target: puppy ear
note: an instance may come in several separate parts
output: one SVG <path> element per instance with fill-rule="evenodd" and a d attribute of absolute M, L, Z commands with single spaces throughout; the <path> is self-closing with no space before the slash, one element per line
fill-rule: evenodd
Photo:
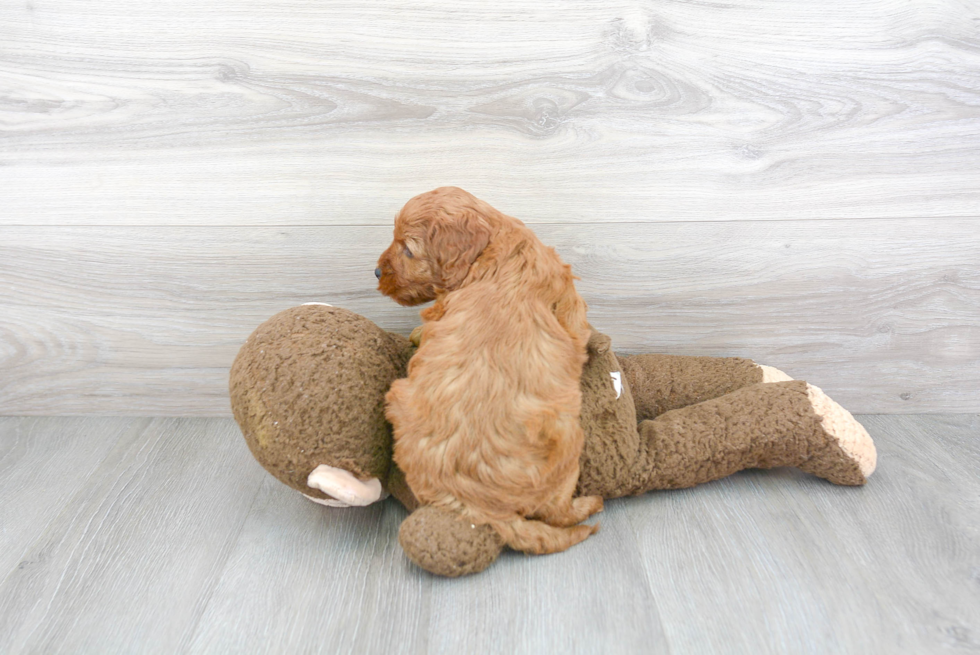
<path fill-rule="evenodd" d="M 429 249 L 439 269 L 439 287 L 450 290 L 457 288 L 463 281 L 472 265 L 488 245 L 491 234 L 490 226 L 487 220 L 477 212 L 472 210 L 465 210 L 454 214 L 450 220 L 433 221 L 429 228 L 427 238 Z"/>

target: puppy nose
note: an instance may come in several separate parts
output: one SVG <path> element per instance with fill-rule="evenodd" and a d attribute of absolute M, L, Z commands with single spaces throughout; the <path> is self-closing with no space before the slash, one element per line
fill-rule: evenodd
<path fill-rule="evenodd" d="M 379 267 L 375 269 L 375 274 L 376 278 L 380 279 L 382 275 L 382 271 L 380 267 Z"/>

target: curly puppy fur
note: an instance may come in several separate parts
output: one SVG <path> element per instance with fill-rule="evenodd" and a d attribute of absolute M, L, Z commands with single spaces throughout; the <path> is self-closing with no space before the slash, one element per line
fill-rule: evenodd
<path fill-rule="evenodd" d="M 575 290 L 571 270 L 520 221 L 505 215 L 461 189 L 447 186 L 412 198 L 396 217 L 393 241 L 378 263 L 379 290 L 405 306 L 435 300 L 435 305 L 422 311 L 421 345 L 409 364 L 407 378 L 395 382 L 386 397 L 386 413 L 395 430 L 394 458 L 420 502 L 456 509 L 471 522 L 491 525 L 511 548 L 537 554 L 562 551 L 592 535 L 599 526 L 576 525 L 603 507 L 600 496 L 574 498 L 584 437 L 580 424 L 580 379 L 590 332 L 586 316 L 587 306 Z"/>

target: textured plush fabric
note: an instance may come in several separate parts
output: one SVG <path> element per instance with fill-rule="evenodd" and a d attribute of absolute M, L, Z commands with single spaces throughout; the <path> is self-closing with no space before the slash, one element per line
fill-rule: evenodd
<path fill-rule="evenodd" d="M 403 473 L 394 461 L 392 461 L 390 467 L 387 480 L 386 488 L 390 494 L 411 512 L 419 508 L 420 504 L 407 482 Z"/>
<path fill-rule="evenodd" d="M 636 413 L 638 421 L 653 419 L 665 412 L 719 397 L 740 388 L 763 381 L 763 371 L 749 359 L 680 356 L 649 354 L 619 356 L 619 361 L 636 401 Z"/>
<path fill-rule="evenodd" d="M 621 374 L 622 390 L 618 399 L 612 373 L 621 372 L 619 362 L 609 347 L 609 338 L 599 333 L 594 333 L 588 351 L 589 358 L 583 369 L 581 381 L 582 401 L 580 420 L 586 437 L 580 460 L 580 474 L 576 496 L 599 495 L 609 499 L 618 496 L 629 486 L 639 444 L 634 398 L 628 383 Z"/>
<path fill-rule="evenodd" d="M 430 506 L 424 506 L 415 511 L 402 523 L 399 533 L 399 542 L 410 559 L 427 571 L 443 576 L 454 577 L 482 571 L 495 560 L 503 548 L 503 539 L 487 525 L 474 525 L 443 509 Z"/>
<path fill-rule="evenodd" d="M 752 385 L 695 405 L 666 412 L 654 420 L 643 421 L 639 427 L 641 444 L 631 493 L 642 493 L 649 490 L 683 488 L 722 478 L 746 468 L 799 467 L 837 484 L 864 484 L 865 480 L 856 463 L 841 451 L 835 438 L 826 432 L 809 399 L 806 384 L 803 380 Z"/>
<path fill-rule="evenodd" d="M 384 331 L 366 319 L 345 309 L 310 304 L 285 310 L 260 325 L 241 348 L 230 372 L 230 391 L 233 413 L 256 460 L 278 479 L 309 496 L 325 498 L 324 494 L 307 486 L 307 476 L 320 463 L 345 469 L 360 478 L 378 477 L 384 483 L 391 461 L 391 432 L 384 418 L 384 395 L 393 380 L 403 376 L 413 348 L 407 339 Z"/>

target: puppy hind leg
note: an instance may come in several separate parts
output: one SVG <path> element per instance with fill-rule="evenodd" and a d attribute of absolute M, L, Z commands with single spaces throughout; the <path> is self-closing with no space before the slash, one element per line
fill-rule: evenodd
<path fill-rule="evenodd" d="M 545 554 L 561 552 L 583 541 L 596 532 L 599 526 L 578 525 L 573 527 L 555 527 L 536 520 L 529 520 L 515 515 L 511 520 L 495 521 L 490 524 L 510 548 L 531 554 Z"/>
<path fill-rule="evenodd" d="M 603 509 L 603 499 L 599 496 L 587 496 L 572 498 L 577 484 L 578 477 L 577 473 L 568 477 L 562 487 L 548 502 L 533 513 L 532 518 L 539 519 L 550 525 L 560 527 L 570 527 L 583 521 Z"/>
<path fill-rule="evenodd" d="M 599 496 L 583 496 L 572 499 L 564 498 L 560 500 L 554 499 L 535 513 L 534 517 L 550 525 L 560 527 L 568 527 L 580 523 L 594 514 L 603 511 L 603 499 Z"/>

